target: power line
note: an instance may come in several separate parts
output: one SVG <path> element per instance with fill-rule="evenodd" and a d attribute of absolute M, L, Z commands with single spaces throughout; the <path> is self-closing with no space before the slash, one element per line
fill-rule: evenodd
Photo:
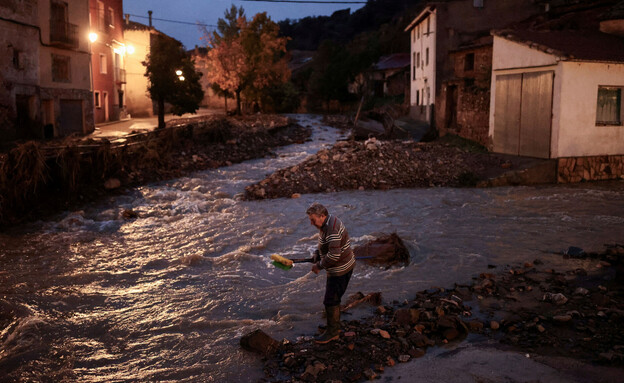
<path fill-rule="evenodd" d="M 213 25 L 201 23 L 196 22 L 196 23 L 181 21 L 165 19 L 157 18 L 152 17 L 152 20 L 165 22 L 181 24 L 197 26 L 213 27 L 217 28 L 217 25 Z M 149 17 L 148 16 L 144 16 L 132 14 L 128 14 L 128 15 L 133 17 L 145 19 L 149 19 Z"/>
<path fill-rule="evenodd" d="M 247 2 L 263 2 L 286 3 L 291 3 L 312 4 L 366 4 L 368 1 L 331 1 L 309 0 L 240 0 Z"/>

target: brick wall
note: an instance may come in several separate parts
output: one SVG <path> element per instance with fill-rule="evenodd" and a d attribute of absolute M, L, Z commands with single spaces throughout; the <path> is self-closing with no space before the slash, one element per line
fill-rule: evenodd
<path fill-rule="evenodd" d="M 620 179 L 624 178 L 624 155 L 606 155 L 602 156 L 559 158 L 557 167 L 558 183 L 571 183 L 583 181 L 606 180 Z"/>

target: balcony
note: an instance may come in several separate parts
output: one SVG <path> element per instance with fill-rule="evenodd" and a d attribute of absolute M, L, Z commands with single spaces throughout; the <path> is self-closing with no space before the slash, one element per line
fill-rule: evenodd
<path fill-rule="evenodd" d="M 115 71 L 115 82 L 118 84 L 125 84 L 126 82 L 126 70 L 121 68 L 116 68 Z"/>
<path fill-rule="evenodd" d="M 50 20 L 50 44 L 62 47 L 69 48 L 77 49 L 79 44 L 78 33 L 78 27 L 77 25 L 65 22 L 61 22 L 54 20 Z"/>

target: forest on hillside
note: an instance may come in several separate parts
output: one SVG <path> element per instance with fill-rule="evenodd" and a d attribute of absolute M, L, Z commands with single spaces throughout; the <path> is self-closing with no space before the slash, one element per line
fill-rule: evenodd
<path fill-rule="evenodd" d="M 343 103 L 358 100 L 364 94 L 353 94 L 348 91 L 349 84 L 353 82 L 357 75 L 371 68 L 382 56 L 397 53 L 410 53 L 409 34 L 404 30 L 422 8 L 422 0 L 369 0 L 365 6 L 352 13 L 348 8 L 335 12 L 330 16 L 307 17 L 297 20 L 286 20 L 279 22 L 280 35 L 289 38 L 287 45 L 288 51 L 315 51 L 312 63 L 303 70 L 293 74 L 292 82 L 300 95 L 308 96 L 308 100 L 315 100 L 307 105 L 313 108 L 327 107 L 332 100 Z"/>

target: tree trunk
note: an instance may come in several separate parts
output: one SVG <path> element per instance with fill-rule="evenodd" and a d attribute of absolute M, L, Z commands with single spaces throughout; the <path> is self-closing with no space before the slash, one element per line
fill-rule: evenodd
<path fill-rule="evenodd" d="M 237 106 L 236 113 L 237 115 L 241 115 L 241 99 L 240 95 L 241 91 L 236 91 L 236 100 Z"/>
<path fill-rule="evenodd" d="M 165 118 L 164 120 L 165 114 L 165 101 L 163 97 L 159 97 L 158 100 L 157 104 L 158 108 L 158 128 L 161 129 L 165 127 Z"/>

